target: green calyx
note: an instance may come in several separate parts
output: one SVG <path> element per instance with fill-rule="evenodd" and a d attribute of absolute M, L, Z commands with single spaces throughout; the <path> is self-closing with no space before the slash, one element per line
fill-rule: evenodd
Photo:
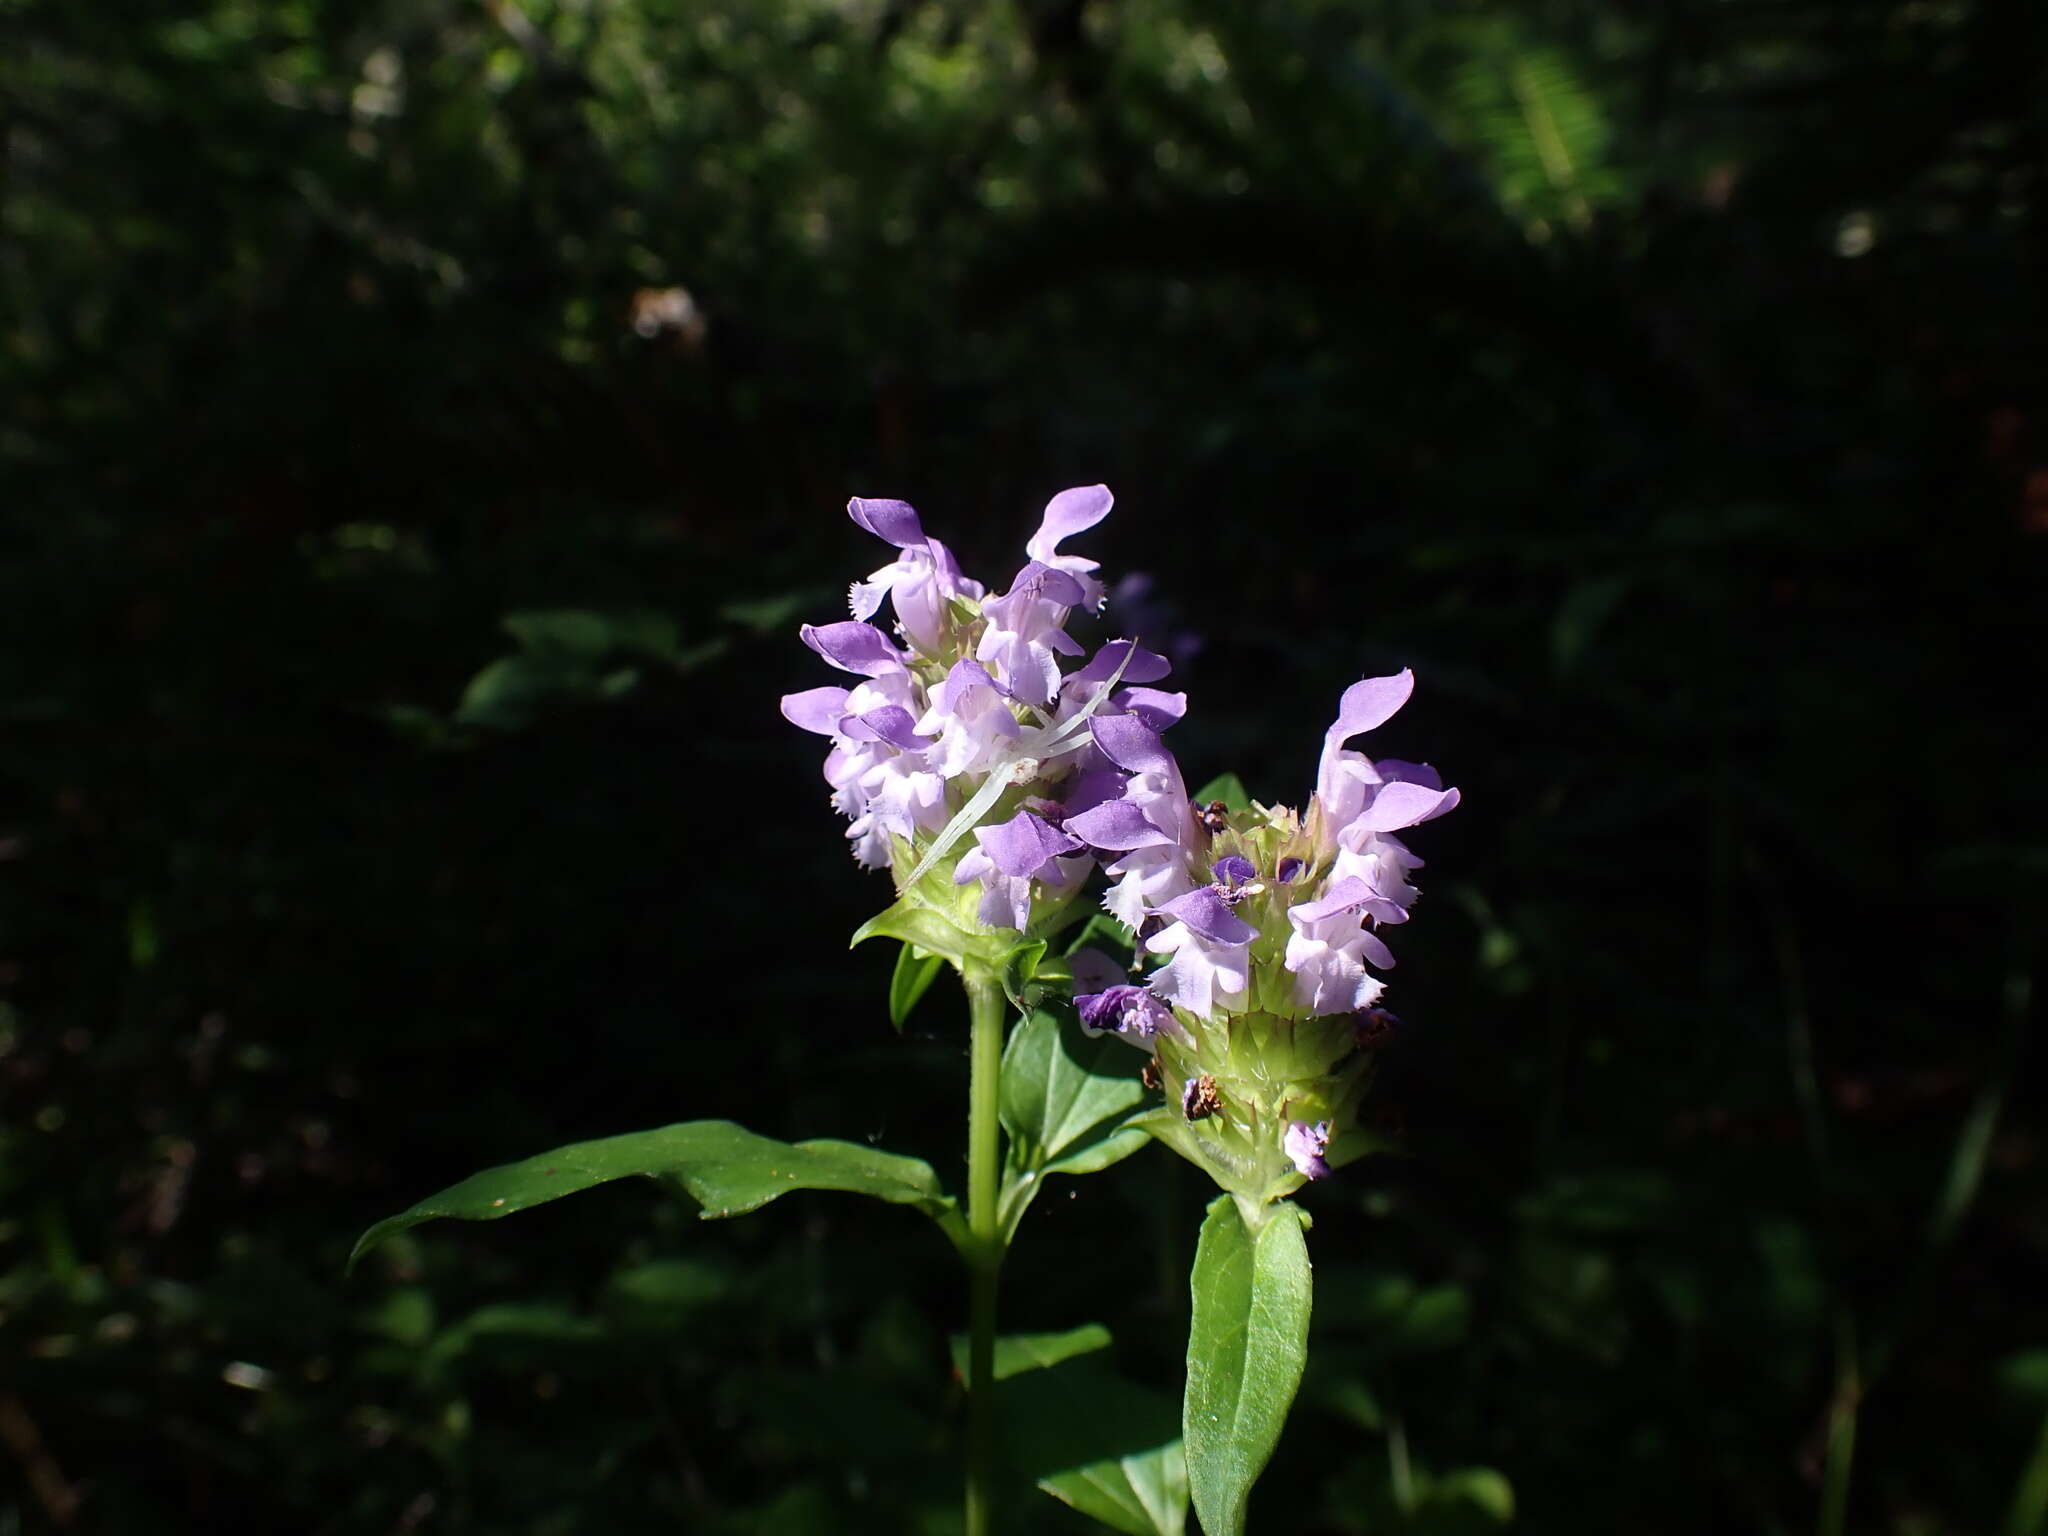
<path fill-rule="evenodd" d="M 1244 1012 L 1204 1022 L 1176 1009 L 1184 1034 L 1159 1037 L 1158 1073 L 1165 1102 L 1142 1122 L 1148 1132 L 1208 1172 L 1218 1185 L 1252 1207 L 1285 1197 L 1307 1181 L 1284 1149 L 1283 1137 L 1292 1122 L 1328 1123 L 1334 1139 L 1351 1122 L 1369 1084 L 1373 1057 L 1358 1045 L 1351 1015 L 1298 1019 L 1265 1012 Z M 1372 1147 L 1354 1141 L 1344 1148 L 1352 1157 Z"/>
<path fill-rule="evenodd" d="M 975 845 L 970 839 L 912 881 L 922 850 L 898 838 L 892 850 L 892 874 L 900 889 L 897 901 L 855 930 L 849 948 L 878 937 L 896 938 L 942 958 L 963 974 L 979 972 L 1009 978 L 1019 970 L 1018 951 L 1035 946 L 1038 956 L 1044 953 L 1045 941 L 1072 922 L 1085 895 L 1081 889 L 1057 897 L 1035 890 L 1030 929 L 992 928 L 982 923 L 978 913 L 983 889 L 977 880 L 954 884 L 959 857 Z M 989 820 L 1001 821 L 1016 813 L 1034 786 L 1020 786 L 1004 793 Z"/>

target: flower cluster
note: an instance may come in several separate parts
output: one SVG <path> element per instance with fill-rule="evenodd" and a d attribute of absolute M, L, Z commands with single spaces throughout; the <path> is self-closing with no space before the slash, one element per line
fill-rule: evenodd
<path fill-rule="evenodd" d="M 1100 719 L 1091 726 L 1099 749 L 1129 774 L 1123 795 L 1068 818 L 1066 830 L 1098 850 L 1115 882 L 1105 903 L 1162 963 L 1140 990 L 1098 956 L 1076 964 L 1077 1009 L 1088 1028 L 1110 1030 L 1156 1054 L 1164 1086 L 1183 1114 L 1175 1143 L 1231 1186 L 1262 1193 L 1290 1174 L 1316 1179 L 1331 1171 L 1325 1154 L 1362 1094 L 1373 1048 L 1383 1041 L 1390 1016 L 1376 1006 L 1394 959 L 1381 933 L 1407 920 L 1418 893 L 1408 877 L 1422 864 L 1394 834 L 1452 810 L 1459 798 L 1427 765 L 1366 757 L 1349 743 L 1388 720 L 1411 696 L 1414 675 L 1407 670 L 1347 688 L 1324 741 L 1316 787 L 1306 809 L 1195 803 L 1164 740 L 1138 719 Z"/>
<path fill-rule="evenodd" d="M 1394 716 L 1413 692 L 1412 672 L 1360 681 L 1344 691 L 1306 810 L 1194 801 L 1163 733 L 1185 713 L 1185 696 L 1150 687 L 1169 672 L 1165 658 L 1126 639 L 1108 642 L 1069 673 L 1060 661 L 1087 655 L 1065 629 L 1072 613 L 1102 607 L 1095 562 L 1060 553 L 1061 542 L 1101 521 L 1112 500 L 1098 485 L 1054 497 L 1007 592 L 988 596 L 902 502 L 854 499 L 852 520 L 898 549 L 897 559 L 851 589 L 852 621 L 803 629 L 804 643 L 861 682 L 788 695 L 785 716 L 833 740 L 824 771 L 862 864 L 891 867 L 907 898 L 933 869 L 952 886 L 979 890 L 972 924 L 1044 935 L 1067 918 L 1092 867 L 1111 877 L 1104 907 L 1130 931 L 1140 953 L 1135 974 L 1093 950 L 1073 956 L 1075 1006 L 1086 1029 L 1113 1033 L 1148 1052 L 1173 1109 L 1153 1131 L 1245 1198 L 1261 1201 L 1328 1172 L 1393 1018 L 1377 1005 L 1393 958 L 1383 934 L 1407 920 L 1418 893 L 1409 878 L 1421 863 L 1395 834 L 1450 811 L 1459 799 L 1428 765 L 1367 757 L 1350 743 Z M 897 617 L 893 637 L 868 622 L 887 600 Z"/>
<path fill-rule="evenodd" d="M 1060 551 L 1063 541 L 1100 523 L 1113 504 L 1107 488 L 1067 489 L 1051 500 L 1008 589 L 996 595 L 963 574 L 951 550 L 924 532 L 915 510 L 902 501 L 854 498 L 847 508 L 854 523 L 896 549 L 896 558 L 850 589 L 851 620 L 802 628 L 803 642 L 830 664 L 861 679 L 851 687 L 820 687 L 785 696 L 781 711 L 792 723 L 831 739 L 824 773 L 861 865 L 890 868 L 906 893 L 932 869 L 979 893 L 974 918 L 986 928 L 1045 932 L 1068 910 L 1095 863 L 1093 849 L 1064 825 L 1073 815 L 1123 792 L 1123 778 L 1090 734 L 1090 725 L 1123 719 L 1155 735 L 1181 717 L 1186 696 L 1149 687 L 1170 671 L 1164 657 L 1124 640 L 1110 641 L 1069 673 L 1061 661 L 1088 655 L 1066 629 L 1074 612 L 1098 613 L 1105 603 L 1097 562 Z M 893 634 L 872 623 L 886 602 L 894 613 Z"/>

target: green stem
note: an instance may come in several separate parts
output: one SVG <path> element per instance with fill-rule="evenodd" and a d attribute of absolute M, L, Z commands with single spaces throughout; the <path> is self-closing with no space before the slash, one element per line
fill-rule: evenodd
<path fill-rule="evenodd" d="M 2015 1491 L 2006 1526 L 2007 1536 L 2037 1536 L 2048 1521 L 2048 1420 L 2044 1420 L 2040 1436 Z"/>
<path fill-rule="evenodd" d="M 1003 1252 L 998 1195 L 1000 1167 L 999 1128 L 999 1083 L 1007 1005 L 1000 980 L 992 974 L 969 972 L 964 976 L 971 1012 L 968 1202 L 970 1305 L 966 1503 L 966 1536 L 993 1536 L 995 1525 L 995 1464 L 996 1432 L 993 1371 L 998 1288 Z"/>
<path fill-rule="evenodd" d="M 1854 1323 L 1845 1313 L 1837 1319 L 1836 1338 L 1837 1361 L 1836 1384 L 1827 1421 L 1823 1486 L 1818 1530 L 1821 1536 L 1842 1536 L 1847 1528 L 1847 1514 L 1858 1413 L 1863 1390 Z"/>

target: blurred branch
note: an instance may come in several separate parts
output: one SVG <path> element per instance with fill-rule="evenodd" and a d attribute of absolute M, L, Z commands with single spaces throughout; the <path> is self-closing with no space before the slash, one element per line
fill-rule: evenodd
<path fill-rule="evenodd" d="M 21 1400 L 15 1393 L 0 1394 L 0 1437 L 22 1465 L 31 1488 L 53 1525 L 61 1528 L 69 1525 L 77 1513 L 80 1497 L 65 1478 Z"/>

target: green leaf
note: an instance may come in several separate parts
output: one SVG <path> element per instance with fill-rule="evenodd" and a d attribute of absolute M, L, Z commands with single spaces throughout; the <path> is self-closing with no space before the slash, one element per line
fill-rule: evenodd
<path fill-rule="evenodd" d="M 1476 1510 L 1492 1522 L 1502 1525 L 1513 1523 L 1515 1508 L 1514 1492 L 1509 1480 L 1494 1468 L 1473 1467 L 1452 1472 L 1433 1479 L 1427 1493 L 1426 1503 L 1431 1506 L 1450 1508 L 1465 1506 Z"/>
<path fill-rule="evenodd" d="M 434 1218 L 491 1220 L 607 1182 L 635 1175 L 676 1180 L 700 1203 L 704 1220 L 745 1214 L 795 1189 L 821 1189 L 854 1192 L 920 1209 L 940 1222 L 957 1243 L 962 1235 L 954 1201 L 942 1193 L 935 1172 L 923 1161 L 848 1142 L 820 1140 L 789 1144 L 758 1136 L 729 1121 L 698 1121 L 570 1145 L 524 1161 L 485 1170 L 371 1227 L 357 1242 L 348 1266 L 386 1238 Z"/>
<path fill-rule="evenodd" d="M 1065 954 L 1070 957 L 1083 948 L 1094 947 L 1101 949 L 1128 969 L 1134 957 L 1133 934 L 1119 920 L 1105 912 L 1098 911 L 1092 914 L 1068 945 Z"/>
<path fill-rule="evenodd" d="M 1068 1359 L 1107 1348 L 1112 1340 L 1109 1330 L 1101 1324 L 1088 1324 L 1063 1332 L 999 1336 L 994 1345 L 994 1380 L 1000 1382 L 1027 1371 L 1049 1368 Z M 949 1341 L 952 1364 L 957 1374 L 964 1379 L 968 1370 L 969 1337 L 962 1334 L 952 1336 Z"/>
<path fill-rule="evenodd" d="M 1196 791 L 1192 799 L 1198 806 L 1219 800 L 1233 813 L 1250 809 L 1250 796 L 1236 773 L 1225 773 L 1213 779 Z"/>
<path fill-rule="evenodd" d="M 1183 1536 L 1189 1493 L 1186 1465 L 1181 1441 L 1177 1439 L 1149 1451 L 1107 1459 L 1040 1479 L 1038 1486 L 1082 1513 L 1130 1536 Z"/>
<path fill-rule="evenodd" d="M 1211 1204 L 1200 1234 L 1192 1276 L 1192 1309 L 1183 1422 L 1191 1495 L 1207 1536 L 1242 1536 L 1249 1491 L 1274 1450 L 1303 1372 L 1311 1301 L 1311 1279 L 1299 1207 L 1284 1201 L 1260 1209 L 1261 1227 L 1253 1233 L 1233 1196 L 1221 1196 Z"/>
<path fill-rule="evenodd" d="M 1022 942 L 1006 951 L 1001 959 L 1000 976 L 1006 997 L 1021 1012 L 1035 1007 L 1043 989 L 1033 986 L 1047 949 L 1047 941 L 1041 938 Z"/>
<path fill-rule="evenodd" d="M 497 659 L 478 672 L 469 683 L 452 717 L 454 724 L 516 730 L 530 723 L 536 711 L 564 698 L 588 694 L 594 685 L 594 674 L 584 662 L 566 656 L 518 654 Z"/>
<path fill-rule="evenodd" d="M 943 956 L 926 952 L 906 940 L 901 946 L 890 984 L 889 999 L 889 1015 L 892 1023 L 900 1032 L 910 1013 L 947 964 Z"/>
<path fill-rule="evenodd" d="M 1017 1474 L 1082 1513 L 1130 1536 L 1184 1536 L 1187 1502 L 1187 1476 L 1179 1439 L 1174 1434 L 1174 1404 L 1163 1394 L 1132 1384 L 1100 1366 L 1099 1356 L 1092 1354 L 1004 1382 L 1000 1392 L 1005 1458 Z M 1076 1414 L 1075 1404 L 1087 1404 L 1087 1412 Z"/>
<path fill-rule="evenodd" d="M 581 610 L 516 611 L 502 617 L 502 627 L 529 653 L 557 652 L 596 660 L 610 650 L 615 642 L 612 626 L 602 614 Z"/>
<path fill-rule="evenodd" d="M 1073 1020 L 1039 1008 L 1015 1027 L 1006 1045 L 1001 1070 L 1000 1119 L 1010 1139 L 1002 1204 L 1005 1231 L 1011 1233 L 1048 1175 L 1098 1172 L 1143 1147 L 1147 1136 L 1123 1123 L 1145 1100 L 1138 1077 L 1143 1057 L 1112 1035 L 1089 1038 Z"/>
<path fill-rule="evenodd" d="M 929 907 L 904 897 L 857 928 L 848 946 L 855 947 L 871 938 L 893 938 L 910 943 L 963 969 L 971 965 L 995 964 L 1008 946 L 994 946 L 986 935 L 971 935 Z"/>

